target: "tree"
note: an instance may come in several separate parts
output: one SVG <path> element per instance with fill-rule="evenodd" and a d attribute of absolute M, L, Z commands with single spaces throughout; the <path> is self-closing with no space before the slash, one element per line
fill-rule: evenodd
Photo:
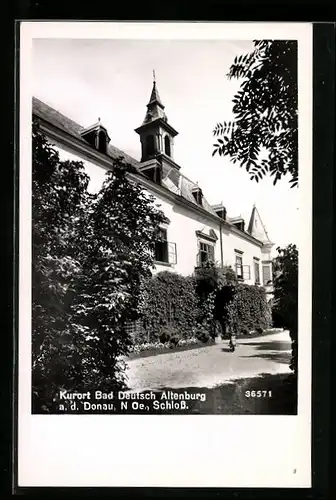
<path fill-rule="evenodd" d="M 258 182 L 266 175 L 273 177 L 273 185 L 288 174 L 291 187 L 298 186 L 298 117 L 297 56 L 297 41 L 277 41 L 263 40 L 254 42 L 254 50 L 250 53 L 236 57 L 227 75 L 229 79 L 235 78 L 243 80 L 239 90 L 233 100 L 233 108 L 234 120 L 216 124 L 212 134 L 218 138 L 213 150 L 213 156 L 217 153 L 222 156 L 228 156 L 233 163 L 238 163 L 243 166 L 250 175 L 251 180 Z"/>
<path fill-rule="evenodd" d="M 34 411 L 52 411 L 56 406 L 60 390 L 83 392 L 97 386 L 103 391 L 117 390 L 125 386 L 124 365 L 119 358 L 127 353 L 131 340 L 125 330 L 125 323 L 136 317 L 141 280 L 150 275 L 153 262 L 153 249 L 158 227 L 164 216 L 153 204 L 154 199 L 143 192 L 139 185 L 132 181 L 128 174 L 132 168 L 120 160 L 115 160 L 98 195 L 92 195 L 87 191 L 89 179 L 81 162 L 60 161 L 57 151 L 49 145 L 35 123 L 33 129 L 33 270 L 32 341 L 33 405 Z"/>
<path fill-rule="evenodd" d="M 292 342 L 292 362 L 291 366 L 294 372 L 297 373 L 298 323 L 298 251 L 296 245 L 291 244 L 284 248 L 277 248 L 278 254 L 274 261 L 273 272 L 274 292 L 273 309 L 273 313 L 279 324 L 281 326 L 289 329 Z"/>
<path fill-rule="evenodd" d="M 32 291 L 32 372 L 33 406 L 34 410 L 47 410 L 59 390 L 69 381 L 76 381 L 80 366 L 73 339 L 71 299 L 76 281 L 81 269 L 78 251 L 81 245 L 81 223 L 84 219 L 88 200 L 87 188 L 89 180 L 81 162 L 61 162 L 58 153 L 48 143 L 39 130 L 38 124 L 34 121 L 32 141 Z"/>
<path fill-rule="evenodd" d="M 143 282 L 150 277 L 153 264 L 153 249 L 157 236 L 157 229 L 164 219 L 164 214 L 153 206 L 154 198 L 145 194 L 139 184 L 129 180 L 127 173 L 132 169 L 120 159 L 114 162 L 113 169 L 107 176 L 100 192 L 93 201 L 86 219 L 85 237 L 83 243 L 82 272 L 76 288 L 76 295 L 73 306 L 79 335 L 86 334 L 86 343 L 81 347 L 84 354 L 86 384 L 98 386 L 107 391 L 116 390 L 124 384 L 124 364 L 119 357 L 127 354 L 132 343 L 125 329 L 126 323 L 138 319 L 142 287 Z"/>

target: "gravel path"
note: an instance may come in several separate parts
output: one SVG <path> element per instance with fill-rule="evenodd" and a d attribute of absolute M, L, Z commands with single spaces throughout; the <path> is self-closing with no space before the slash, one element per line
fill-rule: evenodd
<path fill-rule="evenodd" d="M 165 387 L 175 388 L 192 387 L 215 387 L 232 379 L 254 377 L 262 373 L 274 374 L 290 372 L 289 368 L 291 344 L 288 330 L 263 337 L 251 339 L 239 339 L 235 353 L 229 353 L 227 341 L 220 342 L 215 345 L 192 350 L 165 354 L 131 360 L 127 362 L 129 368 L 127 372 L 128 380 L 128 385 L 131 391 L 154 390 L 159 390 Z"/>

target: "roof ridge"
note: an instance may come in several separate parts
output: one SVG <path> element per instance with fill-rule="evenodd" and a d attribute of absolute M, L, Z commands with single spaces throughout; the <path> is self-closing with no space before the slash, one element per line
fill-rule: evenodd
<path fill-rule="evenodd" d="M 69 122 L 70 122 L 82 130 L 86 129 L 85 128 L 77 122 L 70 118 L 66 115 L 61 112 L 57 109 L 48 104 L 35 96 L 33 96 L 33 103 L 34 101 L 36 102 L 37 101 L 45 107 L 49 108 L 53 113 L 55 113 L 64 118 Z"/>
<path fill-rule="evenodd" d="M 67 116 L 35 96 L 33 96 L 33 113 L 37 111 L 38 114 L 38 108 L 43 106 L 45 108 L 49 111 L 55 116 L 56 114 L 59 118 L 63 118 L 67 122 L 72 124 L 78 131 L 79 135 L 81 131 L 85 130 L 85 128 L 77 122 L 73 120 Z M 114 151 L 116 155 L 119 155 L 123 157 L 127 160 L 134 164 L 139 165 L 140 162 L 127 153 L 112 144 L 108 144 L 107 148 L 111 151 Z M 41 110 L 42 116 L 43 119 L 43 110 Z M 37 105 L 34 107 L 34 103 Z M 36 110 L 36 106 L 38 107 Z M 64 123 L 63 126 L 64 127 Z"/>

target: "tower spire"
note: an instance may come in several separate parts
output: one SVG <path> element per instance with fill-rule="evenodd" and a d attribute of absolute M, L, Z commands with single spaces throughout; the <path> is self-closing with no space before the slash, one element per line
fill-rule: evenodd
<path fill-rule="evenodd" d="M 173 139 L 178 133 L 168 122 L 167 116 L 165 112 L 165 107 L 160 98 L 156 83 L 156 76 L 155 69 L 152 69 L 153 81 L 151 93 L 147 108 L 146 114 L 142 125 L 135 130 L 140 136 L 142 151 L 141 161 L 145 161 L 163 154 L 168 157 L 170 157 L 170 169 L 173 161 Z"/>
<path fill-rule="evenodd" d="M 149 105 L 154 104 L 161 107 L 163 109 L 164 109 L 164 105 L 162 103 L 156 84 L 156 74 L 154 69 L 153 71 L 153 85 L 149 103 L 147 104 Z"/>
<path fill-rule="evenodd" d="M 254 203 L 249 223 L 247 232 L 264 243 L 264 244 L 269 243 L 271 243 L 266 229 L 263 223 L 255 203 Z"/>

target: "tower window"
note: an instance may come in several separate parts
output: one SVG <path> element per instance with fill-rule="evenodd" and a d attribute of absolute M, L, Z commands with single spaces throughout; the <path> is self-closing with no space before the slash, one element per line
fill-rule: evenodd
<path fill-rule="evenodd" d="M 152 135 L 148 135 L 146 139 L 146 154 L 149 156 L 154 154 L 155 152 L 154 136 Z"/>
<path fill-rule="evenodd" d="M 166 155 L 171 156 L 171 147 L 170 140 L 169 136 L 166 135 L 164 141 L 164 145 L 165 153 Z"/>

